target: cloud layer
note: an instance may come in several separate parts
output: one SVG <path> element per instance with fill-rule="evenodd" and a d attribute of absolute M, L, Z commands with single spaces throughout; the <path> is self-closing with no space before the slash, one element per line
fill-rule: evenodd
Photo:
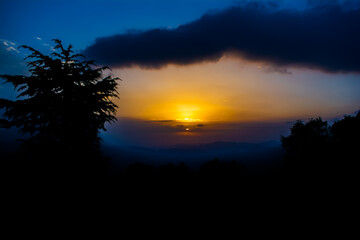
<path fill-rule="evenodd" d="M 300 11 L 281 9 L 270 9 L 260 4 L 237 7 L 233 7 L 224 11 L 205 15 L 197 20 L 173 29 L 156 29 L 135 33 L 129 33 L 100 38 L 96 39 L 95 43 L 87 48 L 82 52 L 89 58 L 94 59 L 99 63 L 109 65 L 113 67 L 124 67 L 139 66 L 145 68 L 160 68 L 169 64 L 185 65 L 209 61 L 218 61 L 223 55 L 230 55 L 253 61 L 261 61 L 280 68 L 287 67 L 303 67 L 313 69 L 318 69 L 328 72 L 355 72 L 360 73 L 360 62 L 357 58 L 360 54 L 360 9 L 346 9 L 338 5 L 322 5 Z"/>

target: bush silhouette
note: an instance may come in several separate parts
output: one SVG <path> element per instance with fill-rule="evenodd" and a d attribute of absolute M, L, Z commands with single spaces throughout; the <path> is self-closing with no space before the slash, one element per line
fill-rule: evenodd
<path fill-rule="evenodd" d="M 320 118 L 312 119 L 308 122 L 297 121 L 291 129 L 291 134 L 286 137 L 281 136 L 282 145 L 287 153 L 285 164 L 290 174 L 294 174 L 298 177 L 306 178 L 331 179 L 340 181 L 349 180 L 358 174 L 359 165 L 356 159 L 357 153 L 357 149 L 360 143 L 360 112 L 355 116 L 346 116 L 342 119 L 337 121 L 331 126 Z"/>
<path fill-rule="evenodd" d="M 327 145 L 329 140 L 330 134 L 330 130 L 327 122 L 322 120 L 320 117 L 315 119 L 310 119 L 310 122 L 305 123 L 299 120 L 295 123 L 291 129 L 291 134 L 287 137 L 281 137 L 282 145 L 287 151 L 288 153 L 296 155 L 298 157 L 304 157 L 310 154 L 314 154 L 322 152 Z"/>
<path fill-rule="evenodd" d="M 108 67 L 94 68 L 94 61 L 87 61 L 83 55 L 73 53 L 71 44 L 65 49 L 60 40 L 53 40 L 57 51 L 48 56 L 28 46 L 21 46 L 32 52 L 26 59 L 32 59 L 27 64 L 29 68 L 30 76 L 10 75 L 0 75 L 6 82 L 12 84 L 19 94 L 16 101 L 0 99 L 0 108 L 6 109 L 0 122 L 1 126 L 6 128 L 15 127 L 23 134 L 27 136 L 22 142 L 19 155 L 29 167 L 33 166 L 32 170 L 37 169 L 50 172 L 56 171 L 76 174 L 100 168 L 98 164 L 104 164 L 104 159 L 100 160 L 100 145 L 99 130 L 105 130 L 105 123 L 116 120 L 114 115 L 117 107 L 110 99 L 117 97 L 116 84 L 117 79 L 110 76 L 103 77 L 103 73 Z"/>
<path fill-rule="evenodd" d="M 358 154 L 358 149 L 360 145 L 360 112 L 358 112 L 356 116 L 346 116 L 341 120 L 334 123 L 331 129 L 332 139 L 332 143 L 331 147 L 332 157 L 336 159 L 338 170 L 341 174 L 350 181 L 358 182 L 359 167 Z"/>

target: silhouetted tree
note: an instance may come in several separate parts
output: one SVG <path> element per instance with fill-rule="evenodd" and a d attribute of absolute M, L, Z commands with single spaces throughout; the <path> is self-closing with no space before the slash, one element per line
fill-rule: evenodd
<path fill-rule="evenodd" d="M 285 162 L 289 170 L 298 172 L 301 176 L 305 178 L 310 175 L 315 175 L 319 174 L 319 171 L 323 171 L 329 162 L 329 144 L 331 136 L 330 133 L 330 128 L 327 122 L 322 120 L 320 117 L 315 119 L 311 119 L 306 123 L 300 120 L 295 123 L 291 129 L 291 134 L 286 137 L 282 136 L 281 139 L 283 148 L 287 151 L 286 162 Z"/>
<path fill-rule="evenodd" d="M 332 137 L 331 148 L 332 155 L 333 159 L 336 159 L 336 166 L 339 171 L 343 171 L 341 175 L 346 176 L 346 179 L 357 178 L 350 181 L 358 182 L 359 170 L 359 166 L 360 164 L 358 159 L 360 142 L 360 111 L 354 116 L 346 116 L 341 120 L 337 121 L 332 125 L 331 130 Z"/>
<path fill-rule="evenodd" d="M 316 151 L 322 147 L 325 146 L 329 138 L 330 130 L 327 122 L 322 120 L 320 117 L 315 119 L 310 119 L 310 121 L 306 123 L 302 121 L 298 120 L 292 127 L 290 136 L 287 137 L 281 136 L 282 145 L 288 152 L 293 153 L 302 154 L 300 153 L 312 152 Z"/>
<path fill-rule="evenodd" d="M 290 170 L 290 174 L 299 173 L 305 178 L 309 176 L 324 180 L 332 179 L 337 183 L 341 181 L 353 182 L 352 178 L 358 175 L 359 165 L 357 158 L 358 154 L 358 149 L 360 142 L 360 112 L 355 116 L 346 116 L 342 119 L 337 121 L 331 126 L 320 118 L 312 119 L 308 122 L 297 121 L 291 129 L 291 134 L 286 137 L 281 137 L 282 145 L 287 153 L 286 160 L 287 170 Z"/>
<path fill-rule="evenodd" d="M 41 164 L 49 164 L 55 161 L 67 169 L 74 167 L 78 170 L 80 166 L 85 167 L 94 163 L 100 156 L 99 143 L 100 145 L 99 130 L 105 130 L 105 123 L 116 120 L 114 115 L 117 107 L 110 99 L 117 97 L 116 82 L 117 78 L 109 76 L 103 77 L 103 73 L 108 67 L 94 68 L 94 61 L 87 61 L 83 55 L 73 53 L 71 44 L 65 49 L 60 40 L 53 40 L 57 51 L 48 56 L 28 46 L 21 46 L 33 52 L 25 59 L 32 59 L 27 64 L 29 68 L 30 76 L 14 75 L 1 75 L 0 77 L 5 79 L 7 83 L 11 83 L 19 93 L 16 101 L 0 99 L 0 107 L 5 109 L 1 123 L 2 127 L 17 127 L 22 134 L 26 134 L 28 138 L 22 140 L 21 153 L 30 161 L 41 161 Z M 55 170 L 60 167 L 52 165 Z"/>
<path fill-rule="evenodd" d="M 352 148 L 356 152 L 360 142 L 360 112 L 358 112 L 356 116 L 346 116 L 341 120 L 335 122 L 331 128 L 331 132 L 333 136 L 334 145 L 335 144 L 339 146 L 337 147 L 346 148 L 349 152 Z"/>

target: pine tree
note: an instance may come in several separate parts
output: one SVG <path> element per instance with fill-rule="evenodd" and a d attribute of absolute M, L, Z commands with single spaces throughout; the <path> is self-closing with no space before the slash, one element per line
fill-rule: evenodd
<path fill-rule="evenodd" d="M 1 126 L 6 128 L 15 127 L 28 138 L 22 140 L 21 151 L 23 156 L 34 161 L 41 159 L 42 163 L 49 163 L 53 160 L 60 162 L 67 162 L 66 166 L 85 166 L 90 163 L 90 159 L 97 159 L 100 155 L 100 142 L 99 131 L 105 130 L 105 124 L 116 120 L 115 114 L 117 107 L 111 100 L 118 97 L 116 78 L 109 76 L 103 77 L 104 72 L 108 67 L 95 67 L 94 61 L 88 61 L 82 54 L 74 54 L 71 44 L 66 49 L 60 40 L 53 40 L 57 51 L 48 56 L 28 46 L 21 46 L 32 52 L 26 59 L 32 59 L 27 64 L 29 68 L 30 76 L 15 75 L 0 75 L 4 80 L 14 86 L 18 93 L 17 100 L 13 101 L 5 99 L 0 99 L 0 108 L 6 109 L 0 122 Z"/>

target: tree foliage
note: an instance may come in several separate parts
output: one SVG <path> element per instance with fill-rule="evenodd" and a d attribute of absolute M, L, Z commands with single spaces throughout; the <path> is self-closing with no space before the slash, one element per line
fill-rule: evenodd
<path fill-rule="evenodd" d="M 281 137 L 282 145 L 288 152 L 297 153 L 307 152 L 312 151 L 310 152 L 316 151 L 316 149 L 322 148 L 327 142 L 329 140 L 330 128 L 327 122 L 322 120 L 320 117 L 315 119 L 311 119 L 306 123 L 300 120 L 296 121 L 291 130 L 291 134 L 287 137 Z"/>
<path fill-rule="evenodd" d="M 0 124 L 5 128 L 15 127 L 19 129 L 21 133 L 29 137 L 23 140 L 22 149 L 33 154 L 38 149 L 41 153 L 52 151 L 53 156 L 60 152 L 67 153 L 92 154 L 98 152 L 100 143 L 99 132 L 105 129 L 105 123 L 115 121 L 115 114 L 117 106 L 112 102 L 112 98 L 118 98 L 116 78 L 110 76 L 102 77 L 107 67 L 95 67 L 94 61 L 88 61 L 82 54 L 74 54 L 71 44 L 66 49 L 60 40 L 53 40 L 57 51 L 48 56 L 28 46 L 21 47 L 31 51 L 31 55 L 26 58 L 32 60 L 27 63 L 30 72 L 30 76 L 14 75 L 1 75 L 5 82 L 13 85 L 18 93 L 17 100 L 13 101 L 5 99 L 0 99 L 0 108 L 5 109 Z"/>
<path fill-rule="evenodd" d="M 357 159 L 358 153 L 358 148 L 360 144 L 360 111 L 355 116 L 346 116 L 342 119 L 338 120 L 331 125 L 319 118 L 311 119 L 307 122 L 297 121 L 291 129 L 291 134 L 286 137 L 281 137 L 282 145 L 287 153 L 286 162 L 293 170 L 301 172 L 301 174 L 313 172 L 317 177 L 323 177 L 323 174 L 345 178 L 356 176 L 359 168 L 359 164 Z"/>

